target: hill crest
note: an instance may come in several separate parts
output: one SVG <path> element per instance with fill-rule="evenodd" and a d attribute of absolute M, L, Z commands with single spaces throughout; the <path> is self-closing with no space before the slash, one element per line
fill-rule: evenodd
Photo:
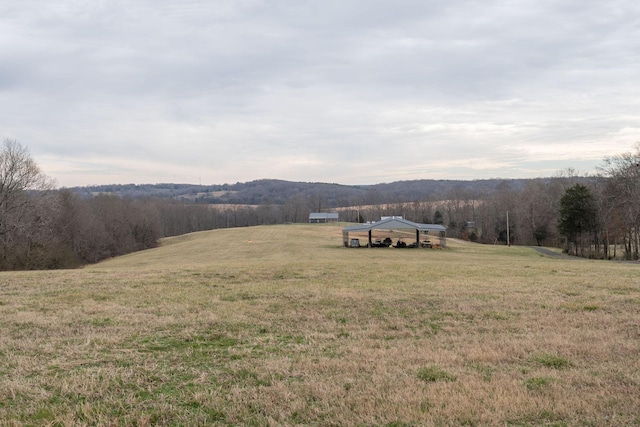
<path fill-rule="evenodd" d="M 97 194 L 109 194 L 132 198 L 149 197 L 166 198 L 199 203 L 247 205 L 283 205 L 294 197 L 316 198 L 321 206 L 328 208 L 351 206 L 361 204 L 398 203 L 418 201 L 447 199 L 453 191 L 462 191 L 479 195 L 493 192 L 501 186 L 507 185 L 512 190 L 521 189 L 529 179 L 489 179 L 468 181 L 460 180 L 421 180 L 399 181 L 369 185 L 346 185 L 334 183 L 298 182 L 273 179 L 262 179 L 248 182 L 231 184 L 205 185 L 165 183 L 155 184 L 122 184 L 76 187 L 69 189 L 87 198 Z M 538 178 L 547 180 L 552 178 Z"/>

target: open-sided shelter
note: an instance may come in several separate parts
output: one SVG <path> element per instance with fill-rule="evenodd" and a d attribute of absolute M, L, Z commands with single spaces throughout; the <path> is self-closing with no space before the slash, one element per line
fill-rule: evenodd
<path fill-rule="evenodd" d="M 309 223 L 318 223 L 339 222 L 339 216 L 338 212 L 327 212 L 323 213 L 309 213 Z"/>
<path fill-rule="evenodd" d="M 343 230 L 343 242 L 345 247 L 352 247 L 349 237 L 349 233 L 362 233 L 366 232 L 368 235 L 368 248 L 377 247 L 372 240 L 372 234 L 373 230 L 385 230 L 389 231 L 398 230 L 406 231 L 411 230 L 415 230 L 415 243 L 411 243 L 408 247 L 424 247 L 425 245 L 421 244 L 420 239 L 421 233 L 425 235 L 431 233 L 439 238 L 440 246 L 446 247 L 446 227 L 439 224 L 427 224 L 417 223 L 398 217 L 388 217 L 377 222 L 366 223 L 345 227 Z"/>

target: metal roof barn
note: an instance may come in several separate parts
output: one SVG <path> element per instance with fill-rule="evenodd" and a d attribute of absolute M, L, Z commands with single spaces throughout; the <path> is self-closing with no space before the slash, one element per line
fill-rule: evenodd
<path fill-rule="evenodd" d="M 321 223 L 334 222 L 338 222 L 339 218 L 339 214 L 336 212 L 329 212 L 325 213 L 309 213 L 309 223 Z"/>
<path fill-rule="evenodd" d="M 401 247 L 428 247 L 420 241 L 420 234 L 428 235 L 431 232 L 436 233 L 440 241 L 440 246 L 446 247 L 446 227 L 439 224 L 427 224 L 417 223 L 398 217 L 388 217 L 377 222 L 366 223 L 345 227 L 343 230 L 343 243 L 345 247 L 356 247 L 349 239 L 349 233 L 362 233 L 367 232 L 368 236 L 368 248 L 381 247 L 377 243 L 372 241 L 372 230 L 386 230 L 390 231 L 397 230 L 415 230 L 416 242 L 406 246 Z M 390 246 L 387 244 L 382 246 Z"/>

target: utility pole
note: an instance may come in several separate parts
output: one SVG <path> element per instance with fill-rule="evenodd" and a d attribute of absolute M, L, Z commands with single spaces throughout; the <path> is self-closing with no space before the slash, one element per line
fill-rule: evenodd
<path fill-rule="evenodd" d="M 509 211 L 506 212 L 507 233 L 507 244 L 510 248 L 510 235 L 509 218 Z"/>

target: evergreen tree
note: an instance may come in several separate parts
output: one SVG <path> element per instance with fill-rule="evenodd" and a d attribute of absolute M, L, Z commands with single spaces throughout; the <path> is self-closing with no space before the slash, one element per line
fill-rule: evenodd
<path fill-rule="evenodd" d="M 560 218 L 558 227 L 561 234 L 567 238 L 567 251 L 571 253 L 571 244 L 573 244 L 577 253 L 584 234 L 593 231 L 595 228 L 597 215 L 595 200 L 590 190 L 585 186 L 581 184 L 576 184 L 566 190 L 560 201 Z"/>
<path fill-rule="evenodd" d="M 442 213 L 439 211 L 441 210 L 436 210 L 436 212 L 434 214 L 433 223 L 436 224 L 442 224 L 444 223 L 444 219 Z"/>

